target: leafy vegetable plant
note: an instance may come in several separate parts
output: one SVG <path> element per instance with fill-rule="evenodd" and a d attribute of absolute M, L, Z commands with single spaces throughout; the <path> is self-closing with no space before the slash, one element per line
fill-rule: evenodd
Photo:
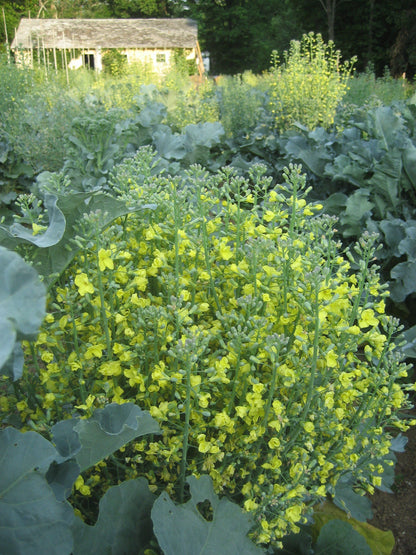
<path fill-rule="evenodd" d="M 383 461 L 388 457 L 391 438 L 385 428 L 406 429 L 408 425 L 396 412 L 409 406 L 403 382 L 407 369 L 394 346 L 398 323 L 383 313 L 385 294 L 372 261 L 374 238 L 364 236 L 355 249 L 361 261 L 358 270 L 352 273 L 349 261 L 338 253 L 330 218 L 317 216 L 320 206 L 306 204 L 306 180 L 297 166 L 285 171 L 285 184 L 273 187 L 262 166 L 254 166 L 248 182 L 226 167 L 214 177 L 194 166 L 183 179 L 162 177 L 148 167 L 152 153 L 145 149 L 113 174 L 112 188 L 127 205 L 145 200 L 158 206 L 147 214 L 130 214 L 102 232 L 77 237 L 80 251 L 51 293 L 48 314 L 38 340 L 27 350 L 28 364 L 38 368 L 38 378 L 28 396 L 10 396 L 24 425 L 44 426 L 63 417 L 66 411 L 102 409 L 109 403 L 136 403 L 150 412 L 163 430 L 160 438 L 136 441 L 75 484 L 77 505 L 88 513 L 88 498 L 104 492 L 110 475 L 131 479 L 146 477 L 153 492 L 167 491 L 175 502 L 185 501 L 187 475 L 210 475 L 216 494 L 223 493 L 257 518 L 253 536 L 259 544 L 278 545 L 283 537 L 305 523 L 315 504 L 328 494 L 337 497 L 337 484 L 346 476 L 361 494 L 382 484 Z M 87 229 L 97 229 L 94 213 L 86 221 Z"/>

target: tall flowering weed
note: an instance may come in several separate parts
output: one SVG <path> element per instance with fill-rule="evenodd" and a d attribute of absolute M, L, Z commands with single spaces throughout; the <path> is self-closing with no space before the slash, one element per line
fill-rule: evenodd
<path fill-rule="evenodd" d="M 297 123 L 303 124 L 310 129 L 320 126 L 327 128 L 333 125 L 337 107 L 348 89 L 348 81 L 352 72 L 355 59 L 341 63 L 340 58 L 340 52 L 336 50 L 332 41 L 325 44 L 320 34 L 309 33 L 303 36 L 302 41 L 292 41 L 288 52 L 284 52 L 284 63 L 280 65 L 277 56 L 274 57 L 273 64 L 270 74 L 270 109 L 274 118 L 276 128 L 280 130 L 286 129 Z"/>
<path fill-rule="evenodd" d="M 28 363 L 38 369 L 21 384 L 26 393 L 9 398 L 8 411 L 15 404 L 24 423 L 38 427 L 78 412 L 85 415 L 109 402 L 135 402 L 159 421 L 164 435 L 134 443 L 110 461 L 102 463 L 76 485 L 79 495 L 87 497 L 113 480 L 145 475 L 154 490 L 165 488 L 177 499 L 183 499 L 185 474 L 210 474 L 217 491 L 230 497 L 256 516 L 254 536 L 259 543 L 275 542 L 304 522 L 313 505 L 332 492 L 341 475 L 352 472 L 361 491 L 370 491 L 381 482 L 382 460 L 388 453 L 392 430 L 405 430 L 409 423 L 399 417 L 398 410 L 408 407 L 406 388 L 402 383 L 407 371 L 392 343 L 398 326 L 384 311 L 385 293 L 373 264 L 372 237 L 365 237 L 357 247 L 358 270 L 340 252 L 333 236 L 333 220 L 319 214 L 321 206 L 307 204 L 305 179 L 297 166 L 286 170 L 284 184 L 273 187 L 262 166 L 255 166 L 246 181 L 226 167 L 213 177 L 197 166 L 181 179 L 164 178 L 151 170 L 152 153 L 144 148 L 135 160 L 120 166 L 112 185 L 129 202 L 156 200 L 158 209 L 139 216 L 132 214 L 89 242 L 79 239 L 84 249 L 49 296 L 49 312 L 38 340 L 27 347 Z"/>

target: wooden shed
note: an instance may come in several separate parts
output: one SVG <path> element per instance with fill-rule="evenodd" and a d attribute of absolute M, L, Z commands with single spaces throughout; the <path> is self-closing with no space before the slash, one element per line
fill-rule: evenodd
<path fill-rule="evenodd" d="M 163 73 L 171 66 L 174 50 L 182 49 L 188 59 L 194 59 L 200 74 L 204 71 L 198 40 L 198 31 L 196 22 L 190 19 L 38 19 L 22 18 L 11 45 L 17 59 L 33 65 L 34 53 L 52 52 L 53 59 L 57 60 L 58 52 L 65 52 L 65 61 L 68 56 L 68 67 L 75 68 L 85 65 L 98 71 L 102 69 L 102 52 L 115 49 L 125 56 L 128 63 L 140 62 L 149 63 L 157 73 Z"/>

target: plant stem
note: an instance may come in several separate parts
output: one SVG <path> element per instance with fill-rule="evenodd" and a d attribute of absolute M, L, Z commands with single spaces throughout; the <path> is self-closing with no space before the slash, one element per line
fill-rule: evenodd
<path fill-rule="evenodd" d="M 180 491 L 179 493 L 180 503 L 183 503 L 186 474 L 187 466 L 187 455 L 189 438 L 190 422 L 190 412 L 191 390 L 191 370 L 192 366 L 187 356 L 186 363 L 186 389 L 185 412 L 185 424 L 184 426 L 183 437 L 182 458 L 180 468 Z"/>
<path fill-rule="evenodd" d="M 87 398 L 85 386 L 85 382 L 82 365 L 77 332 L 73 307 L 72 303 L 69 303 L 70 312 L 71 312 L 72 329 L 73 333 L 74 345 L 75 352 L 80 363 L 80 366 L 78 370 L 78 380 L 80 387 L 80 392 L 82 404 L 84 404 Z"/>

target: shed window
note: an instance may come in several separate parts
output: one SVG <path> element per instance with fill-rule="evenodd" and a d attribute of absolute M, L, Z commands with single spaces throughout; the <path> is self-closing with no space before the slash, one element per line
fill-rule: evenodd
<path fill-rule="evenodd" d="M 164 53 L 157 53 L 156 56 L 156 62 L 159 63 L 166 63 L 166 54 Z"/>

